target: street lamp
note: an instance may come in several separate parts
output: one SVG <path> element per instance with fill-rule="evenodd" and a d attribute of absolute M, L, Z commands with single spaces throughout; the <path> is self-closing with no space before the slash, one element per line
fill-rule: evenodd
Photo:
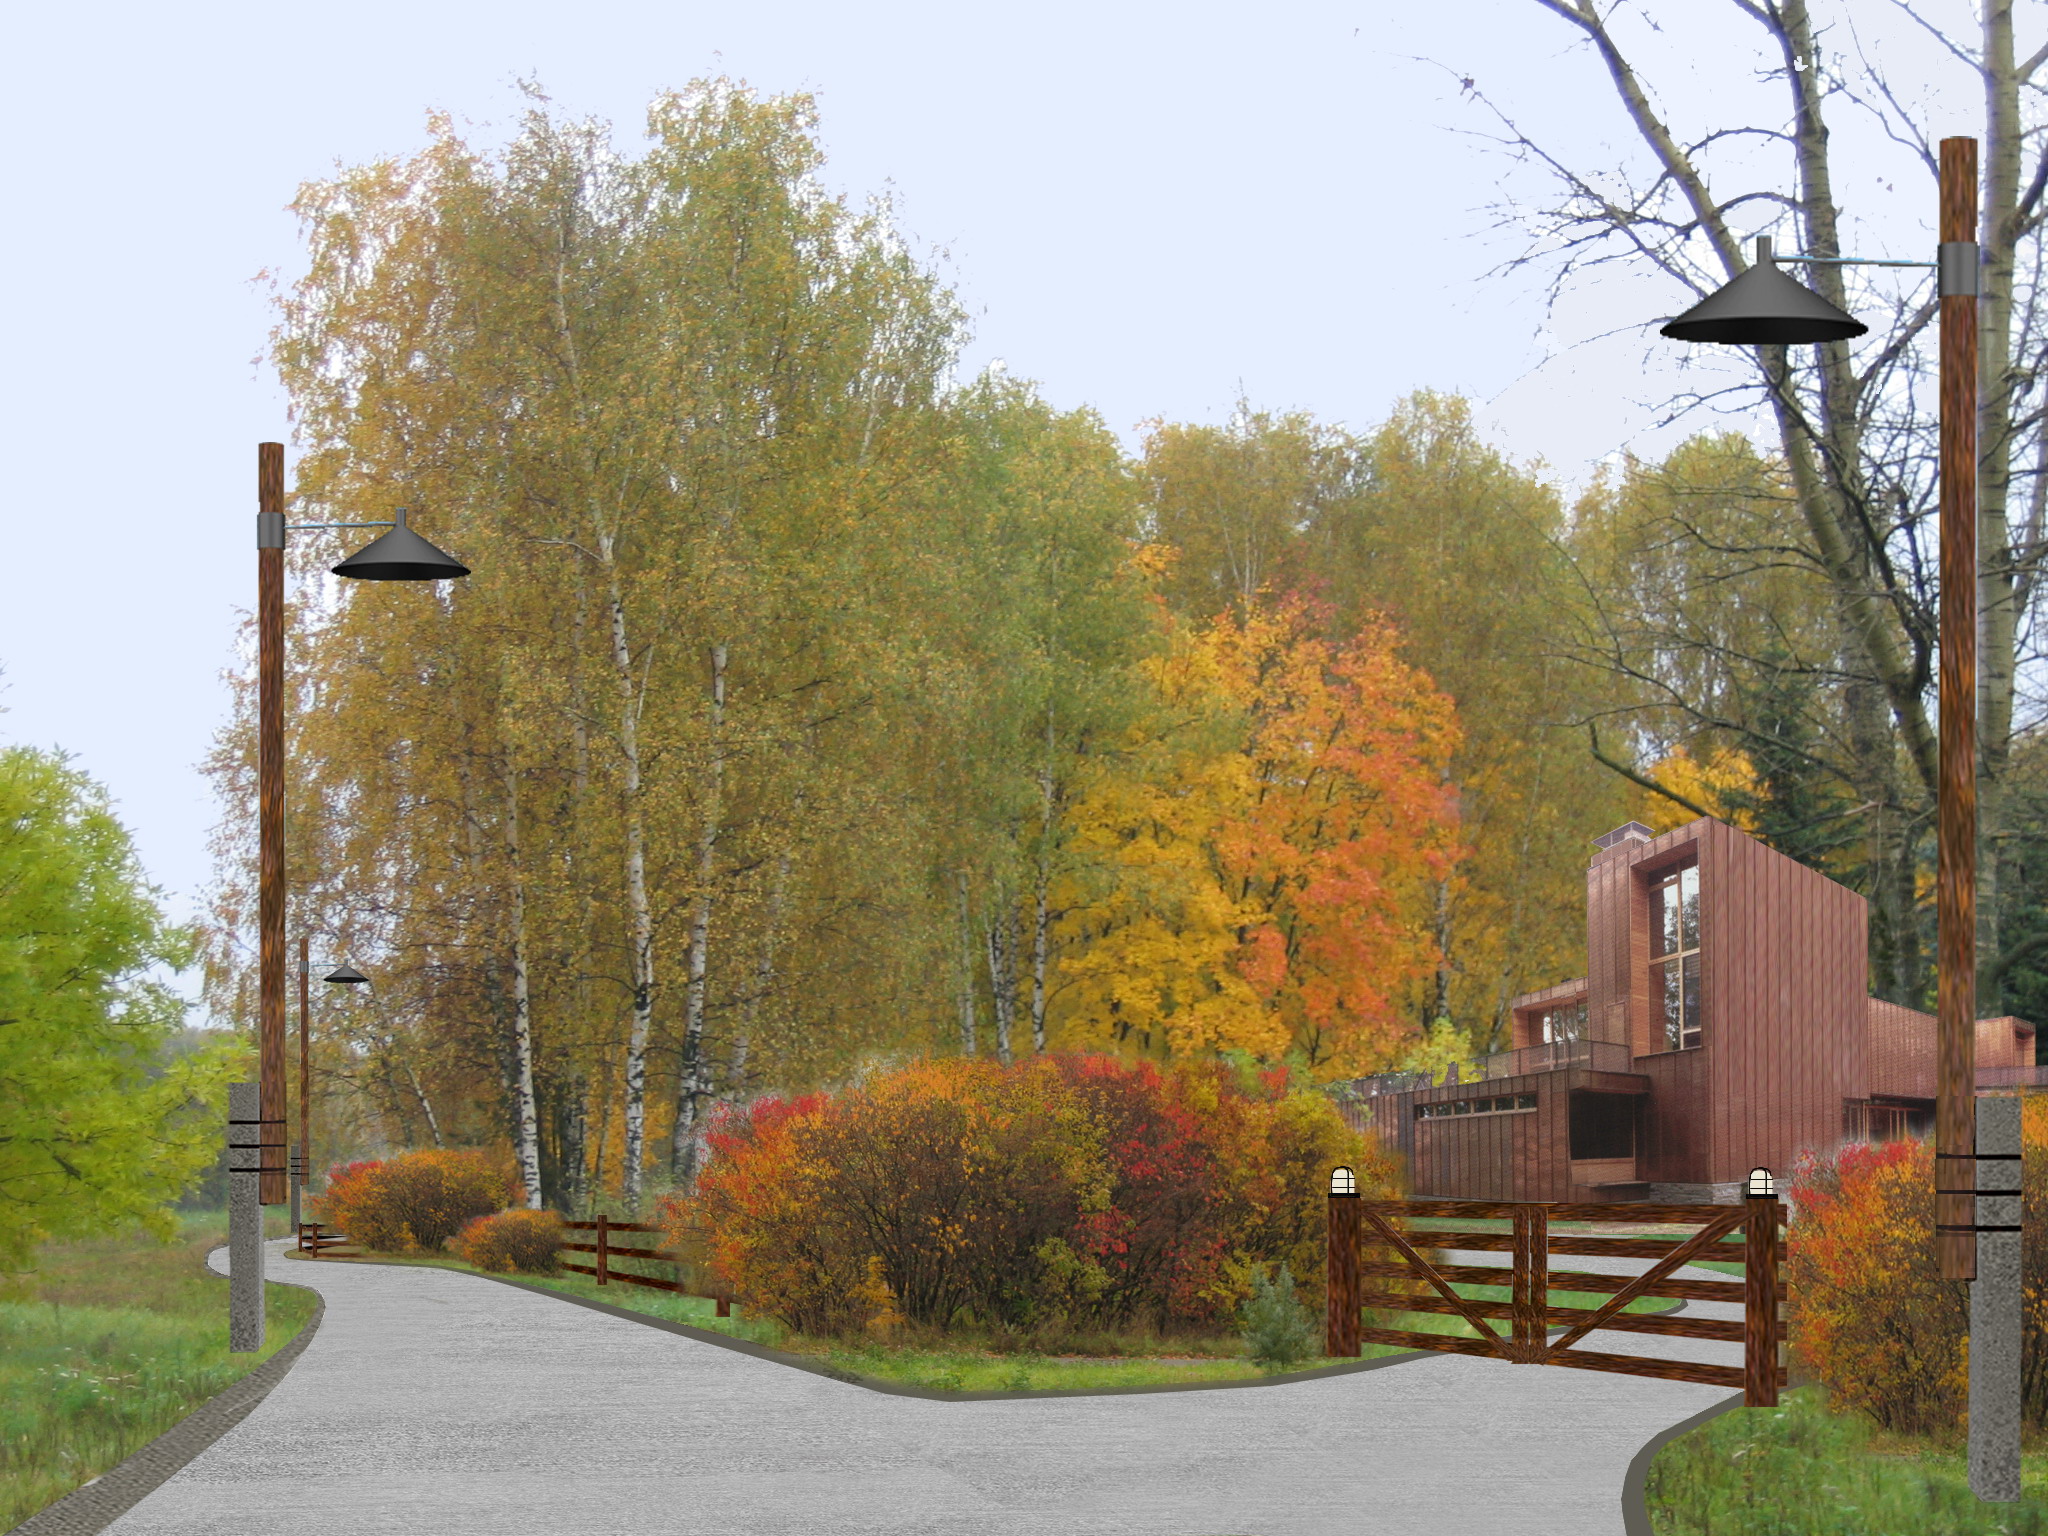
<path fill-rule="evenodd" d="M 1785 258 L 1808 263 L 1934 267 L 1938 272 L 1941 310 L 1939 343 L 1940 613 L 1939 731 L 1937 1168 L 1952 1177 L 1948 1186 L 1937 1176 L 1936 1247 L 1942 1278 L 1972 1280 L 1976 1272 L 1974 1051 L 1975 1019 L 1975 902 L 1976 441 L 1978 248 L 1975 242 L 1977 145 L 1973 138 L 1948 138 L 1940 146 L 1940 243 L 1937 262 L 1886 262 L 1808 255 Z M 1868 329 L 1776 268 L 1769 239 L 1758 239 L 1756 264 L 1663 328 L 1661 334 L 1680 340 L 1731 345 L 1783 345 L 1847 340 Z"/>
<path fill-rule="evenodd" d="M 261 1206 L 287 1203 L 288 1169 L 285 1159 L 285 936 L 283 648 L 284 545 L 287 532 L 376 527 L 390 530 L 332 569 L 335 574 L 356 579 L 434 581 L 467 575 L 468 569 L 409 529 L 404 508 L 391 521 L 287 525 L 284 510 L 284 452 L 282 443 L 258 444 L 258 547 L 259 1065 L 254 1166 L 234 1170 L 257 1173 L 258 1199 L 238 1201 L 231 1215 L 231 1351 L 260 1348 L 262 1333 Z M 247 1118 L 231 1108 L 231 1122 Z"/>
<path fill-rule="evenodd" d="M 2014 1502 L 2019 1496 L 2017 1315 L 2020 1302 L 2018 1227 L 1979 1223 L 1976 1199 L 1981 1187 L 1974 1071 L 1975 1024 L 1977 489 L 1978 300 L 1981 251 L 1976 241 L 1978 144 L 1972 137 L 1950 137 L 1940 142 L 1938 248 L 1936 262 L 1880 262 L 1815 254 L 1785 259 L 1812 263 L 1933 267 L 1937 270 L 1939 304 L 1939 491 L 1938 1004 L 1935 1244 L 1942 1279 L 1978 1282 L 1979 1232 L 1990 1234 L 1986 1252 L 1989 1285 L 1972 1284 L 1969 1377 L 1972 1487 L 1983 1501 Z M 1768 240 L 1758 240 L 1758 263 L 1662 329 L 1663 335 L 1694 342 L 1768 346 L 1839 341 L 1863 334 L 1867 328 L 1776 270 Z M 2018 1161 L 2018 1140 L 2001 1111 L 1982 1161 L 2000 1172 Z"/>
<path fill-rule="evenodd" d="M 296 1150 L 290 1160 L 291 1168 L 290 1215 L 295 1241 L 300 1232 L 302 1191 L 310 1161 L 309 990 L 310 975 L 309 936 L 302 933 L 300 949 L 299 1104 L 299 1137 Z M 367 984 L 368 978 L 344 963 L 324 978 L 327 984 L 348 985 Z"/>

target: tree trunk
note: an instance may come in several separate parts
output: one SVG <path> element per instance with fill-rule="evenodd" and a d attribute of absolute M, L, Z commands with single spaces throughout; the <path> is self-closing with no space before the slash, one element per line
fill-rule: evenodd
<path fill-rule="evenodd" d="M 502 762 L 506 801 L 505 836 L 510 892 L 512 957 L 512 1009 L 517 1068 L 518 1155 L 529 1209 L 539 1210 L 542 1206 L 538 1145 L 538 1126 L 534 1090 L 532 1023 L 526 931 L 526 905 L 519 819 L 518 784 L 508 750 Z"/>
<path fill-rule="evenodd" d="M 723 641 L 711 646 L 710 709 L 711 781 L 696 851 L 697 898 L 691 924 L 685 1014 L 671 1160 L 673 1177 L 685 1188 L 693 1187 L 700 1158 L 698 1139 L 700 1102 L 709 1085 L 702 1065 L 708 965 L 708 937 L 714 904 L 713 879 L 715 847 L 722 833 L 725 754 L 723 734 L 727 648 Z"/>
<path fill-rule="evenodd" d="M 426 1120 L 435 1148 L 443 1149 L 445 1144 L 434 1110 L 409 1062 L 400 1061 L 410 1088 Z"/>
<path fill-rule="evenodd" d="M 976 1054 L 976 1003 L 973 983 L 974 961 L 973 927 L 970 912 L 968 890 L 968 874 L 965 868 L 955 870 L 959 921 L 959 939 L 958 962 L 960 993 L 960 1026 L 962 1055 L 971 1057 Z"/>
<path fill-rule="evenodd" d="M 612 661 L 619 701 L 619 746 L 624 773 L 623 800 L 625 881 L 628 910 L 633 1014 L 625 1070 L 625 1142 L 622 1173 L 622 1196 L 628 1207 L 637 1207 L 640 1194 L 645 1133 L 646 1052 L 652 1026 L 654 974 L 652 913 L 647 890 L 642 774 L 637 729 L 644 692 L 635 685 L 622 596 L 611 538 L 604 538 L 601 549 L 608 575 Z"/>
<path fill-rule="evenodd" d="M 1006 894 L 998 887 L 992 898 L 986 936 L 988 963 L 999 1062 L 1006 1067 L 1012 1063 L 1011 1036 L 1016 996 L 1014 961 L 1014 912 Z"/>
<path fill-rule="evenodd" d="M 1977 1000 L 1981 1015 L 1998 1016 L 2005 1012 L 1998 891 L 2007 842 L 2008 786 L 2019 619 L 2017 570 L 2010 518 L 2014 425 L 2013 297 L 2023 143 L 2011 0 L 1987 0 L 1983 8 L 1983 65 L 1987 128 L 1983 169 L 1981 241 L 1984 255 L 1980 275 L 1978 473 L 1979 613 L 1977 831 Z"/>

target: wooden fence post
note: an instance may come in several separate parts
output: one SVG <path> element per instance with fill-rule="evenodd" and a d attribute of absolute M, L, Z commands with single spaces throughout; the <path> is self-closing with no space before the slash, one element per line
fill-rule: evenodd
<path fill-rule="evenodd" d="M 1355 1357 L 1361 1355 L 1360 1278 L 1361 1211 L 1354 1173 L 1347 1167 L 1334 1170 L 1327 1205 L 1326 1268 L 1326 1326 L 1325 1355 L 1332 1357 Z"/>
<path fill-rule="evenodd" d="M 597 1224 L 597 1284 L 602 1286 L 608 1283 L 608 1217 L 600 1213 Z"/>
<path fill-rule="evenodd" d="M 1542 1363 L 1547 1343 L 1547 1210 L 1538 1204 L 1517 1204 L 1514 1209 L 1513 1298 L 1513 1336 L 1518 1363 Z"/>
<path fill-rule="evenodd" d="M 1777 1195 L 1746 1195 L 1748 1210 L 1745 1227 L 1745 1407 L 1774 1407 L 1778 1405 L 1778 1295 L 1777 1246 L 1781 1208 Z"/>

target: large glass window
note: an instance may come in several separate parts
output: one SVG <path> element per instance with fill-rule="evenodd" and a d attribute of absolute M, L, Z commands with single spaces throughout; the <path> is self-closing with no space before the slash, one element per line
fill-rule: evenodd
<path fill-rule="evenodd" d="M 1659 877 L 1651 886 L 1651 999 L 1654 1019 L 1661 1025 L 1662 1049 L 1673 1050 L 1698 1046 L 1701 1032 L 1699 882 L 1697 865 L 1688 865 Z"/>
<path fill-rule="evenodd" d="M 1545 1010 L 1539 1017 L 1539 1043 L 1571 1042 L 1583 1039 L 1586 1021 L 1586 1000 L 1580 999 L 1571 1003 Z"/>

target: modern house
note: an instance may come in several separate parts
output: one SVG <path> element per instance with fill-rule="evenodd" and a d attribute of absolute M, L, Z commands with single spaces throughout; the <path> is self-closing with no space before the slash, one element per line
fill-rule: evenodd
<path fill-rule="evenodd" d="M 1867 996 L 1867 905 L 1861 896 L 1724 823 L 1706 817 L 1658 836 L 1633 821 L 1599 839 L 1587 876 L 1587 975 L 1514 999 L 1512 1048 L 1431 1078 L 1406 1072 L 1358 1079 L 1337 1092 L 1347 1118 L 1405 1153 L 1415 1196 L 1530 1201 L 1734 1202 L 1740 1182 L 1757 1165 L 1788 1176 L 1803 1149 L 1825 1156 L 1847 1141 L 1883 1140 L 1932 1130 L 1936 1085 L 1936 1018 Z M 2048 1069 L 2035 1068 L 2034 1026 L 2009 1017 L 1977 1023 L 1977 1090 L 2048 1082 Z"/>

